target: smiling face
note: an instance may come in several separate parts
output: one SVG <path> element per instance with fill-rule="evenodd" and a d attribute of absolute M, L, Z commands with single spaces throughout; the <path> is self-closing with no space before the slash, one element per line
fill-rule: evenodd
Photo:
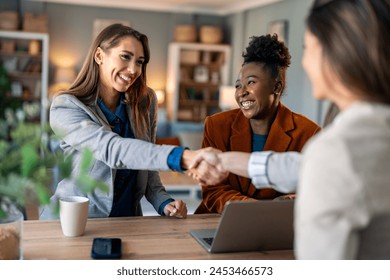
<path fill-rule="evenodd" d="M 122 38 L 117 46 L 104 51 L 99 47 L 95 54 L 95 60 L 99 65 L 99 72 L 101 85 L 107 93 L 110 92 L 125 92 L 142 73 L 142 66 L 144 62 L 144 50 L 141 42 L 132 36 L 128 36 Z"/>
<path fill-rule="evenodd" d="M 235 85 L 236 89 L 235 95 L 236 101 L 246 118 L 259 120 L 273 117 L 279 103 L 280 93 L 275 90 L 276 81 L 271 76 L 269 72 L 265 71 L 261 63 L 253 62 L 246 64 L 242 67 Z M 276 91 L 279 94 L 275 94 Z"/>

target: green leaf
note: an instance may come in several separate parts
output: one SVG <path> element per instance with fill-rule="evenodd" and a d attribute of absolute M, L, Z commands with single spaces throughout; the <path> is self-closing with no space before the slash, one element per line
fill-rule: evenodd
<path fill-rule="evenodd" d="M 27 177 L 31 175 L 34 169 L 39 163 L 40 158 L 37 152 L 36 148 L 29 144 L 26 144 L 22 146 L 21 151 L 22 160 L 21 165 L 21 171 L 22 175 Z"/>
<path fill-rule="evenodd" d="M 0 208 L 0 219 L 2 219 L 6 218 L 6 214 L 3 209 Z"/>
<path fill-rule="evenodd" d="M 55 216 L 59 216 L 59 200 L 57 200 L 59 199 L 55 200 L 53 204 L 50 204 L 50 207 L 52 211 Z"/>
<path fill-rule="evenodd" d="M 92 192 L 95 186 L 95 180 L 89 176 L 87 175 L 81 175 L 76 178 L 76 183 L 80 190 L 85 194 Z"/>
<path fill-rule="evenodd" d="M 82 152 L 80 162 L 80 174 L 82 174 L 83 175 L 88 173 L 92 165 L 93 161 L 93 153 L 88 149 L 84 149 Z"/>
<path fill-rule="evenodd" d="M 40 184 L 37 184 L 35 189 L 37 198 L 40 205 L 45 205 L 49 204 L 50 200 L 50 196 L 48 191 L 46 187 Z"/>
<path fill-rule="evenodd" d="M 72 165 L 72 158 L 68 157 L 66 157 L 59 163 L 60 175 L 60 179 L 69 178 L 71 177 Z"/>
<path fill-rule="evenodd" d="M 109 188 L 107 184 L 105 182 L 101 181 L 95 181 L 95 187 L 103 192 L 107 193 L 109 192 Z"/>

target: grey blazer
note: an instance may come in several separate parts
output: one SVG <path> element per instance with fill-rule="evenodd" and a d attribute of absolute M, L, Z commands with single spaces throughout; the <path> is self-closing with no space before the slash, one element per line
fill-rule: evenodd
<path fill-rule="evenodd" d="M 175 146 L 151 144 L 155 141 L 157 117 L 157 104 L 156 97 L 153 91 L 149 89 L 149 94 L 153 95 L 151 108 L 148 116 L 145 116 L 148 129 L 140 139 L 133 139 L 123 138 L 113 132 L 103 113 L 97 105 L 87 107 L 74 96 L 65 94 L 55 97 L 50 107 L 50 124 L 55 134 L 61 137 L 60 146 L 65 153 L 73 156 L 74 161 L 72 174 L 76 175 L 79 169 L 81 150 L 86 147 L 93 151 L 95 161 L 89 175 L 99 180 L 105 181 L 109 187 L 109 192 L 105 193 L 97 190 L 87 196 L 90 200 L 89 211 L 89 217 L 108 217 L 112 207 L 113 197 L 113 186 L 117 169 L 133 169 L 140 170 L 137 175 L 136 192 L 132 204 L 136 215 L 142 215 L 140 200 L 144 195 L 157 211 L 161 203 L 171 197 L 162 184 L 157 170 L 165 171 L 170 170 L 167 164 L 167 159 L 169 154 Z M 60 196 L 83 195 L 71 180 L 62 180 L 58 185 L 51 200 L 54 204 Z M 44 219 L 55 218 L 52 214 L 49 207 L 46 207 L 39 218 Z M 132 128 L 134 128 L 134 124 L 131 118 L 131 108 L 127 105 L 127 109 Z"/>

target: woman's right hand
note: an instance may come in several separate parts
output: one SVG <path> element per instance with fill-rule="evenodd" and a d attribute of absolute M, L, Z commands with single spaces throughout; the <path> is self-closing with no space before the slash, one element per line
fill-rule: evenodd
<path fill-rule="evenodd" d="M 223 168 L 222 163 L 218 155 L 221 154 L 221 151 L 217 149 L 210 147 L 194 151 L 185 150 L 188 152 L 185 156 L 183 153 L 183 158 L 187 163 L 189 162 L 188 166 L 186 166 L 189 171 L 187 174 L 196 180 L 201 184 L 210 185 L 214 185 L 219 183 L 225 179 L 228 175 L 228 172 Z"/>

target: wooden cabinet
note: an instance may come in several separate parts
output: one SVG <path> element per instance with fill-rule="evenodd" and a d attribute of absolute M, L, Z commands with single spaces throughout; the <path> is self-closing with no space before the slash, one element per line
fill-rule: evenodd
<path fill-rule="evenodd" d="M 45 124 L 48 119 L 48 64 L 48 46 L 49 36 L 45 33 L 36 33 L 20 31 L 0 31 L 0 62 L 7 73 L 11 84 L 11 89 L 7 94 L 7 98 L 10 98 L 21 101 L 23 109 L 25 113 L 27 121 L 35 121 Z"/>
<path fill-rule="evenodd" d="M 171 43 L 169 46 L 168 60 L 167 87 L 167 111 L 169 120 L 174 121 L 183 121 L 202 122 L 206 116 L 213 114 L 221 110 L 218 105 L 219 97 L 219 86 L 228 84 L 228 79 L 230 67 L 230 46 L 226 45 L 216 45 L 196 43 Z"/>

